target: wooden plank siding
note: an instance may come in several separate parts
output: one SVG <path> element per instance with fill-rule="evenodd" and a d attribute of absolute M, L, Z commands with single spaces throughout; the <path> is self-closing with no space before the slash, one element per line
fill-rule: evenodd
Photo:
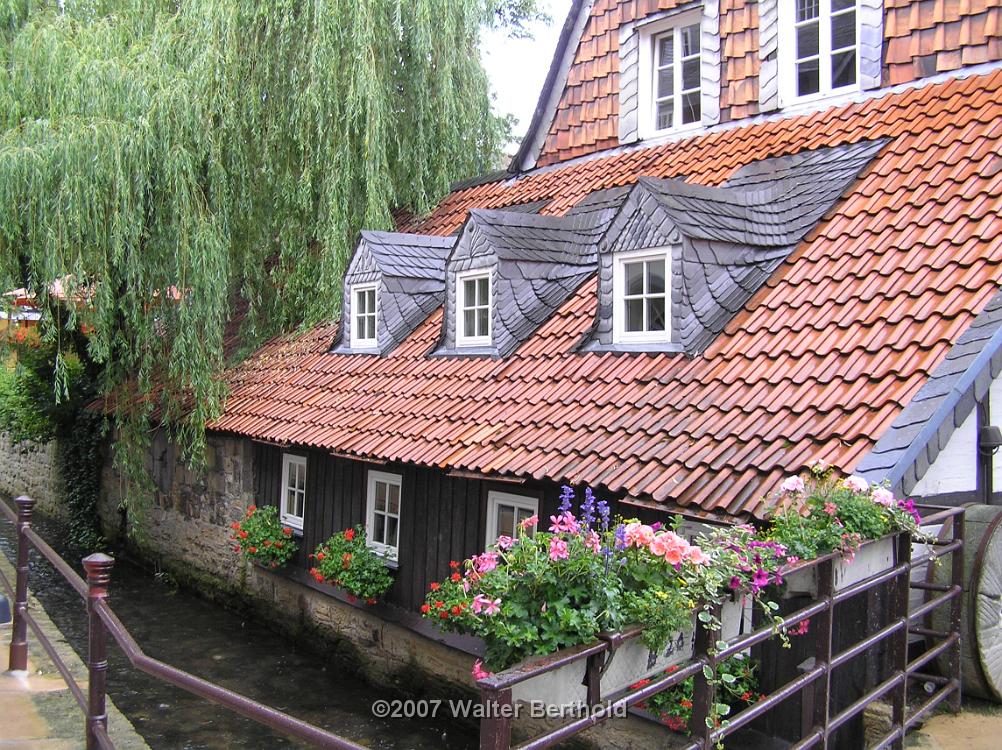
<path fill-rule="evenodd" d="M 460 561 L 482 551 L 485 547 L 486 511 L 489 494 L 492 490 L 537 498 L 543 528 L 559 504 L 560 486 L 550 483 L 516 484 L 469 478 L 451 477 L 441 470 L 411 465 L 373 464 L 336 457 L 322 451 L 293 447 L 285 449 L 262 443 L 254 443 L 254 485 L 257 504 L 278 506 L 281 490 L 283 452 L 307 458 L 306 502 L 302 537 L 298 538 L 300 549 L 292 564 L 306 569 L 310 567 L 308 555 L 335 532 L 366 521 L 367 474 L 370 469 L 400 475 L 402 479 L 398 566 L 387 602 L 408 610 L 415 610 L 422 604 L 430 583 L 448 576 L 450 560 Z M 623 506 L 622 512 L 629 516 L 653 516 L 651 512 Z"/>

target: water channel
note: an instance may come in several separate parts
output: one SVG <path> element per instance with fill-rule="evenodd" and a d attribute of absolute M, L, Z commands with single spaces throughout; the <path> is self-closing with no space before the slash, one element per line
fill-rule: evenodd
<path fill-rule="evenodd" d="M 115 611 L 147 654 L 368 746 L 388 750 L 463 750 L 478 746 L 474 729 L 461 723 L 430 720 L 375 719 L 370 711 L 373 700 L 396 696 L 368 685 L 315 650 L 295 643 L 264 626 L 182 590 L 176 590 L 146 570 L 120 559 L 113 570 L 110 600 Z M 152 749 L 219 750 L 234 748 L 288 748 L 302 746 L 269 729 L 173 687 L 157 681 L 132 668 L 114 646 L 109 657 L 109 694 L 117 706 L 133 723 Z M 29 587 L 81 658 L 86 658 L 86 628 L 82 601 L 46 562 L 33 555 Z M 60 525 L 41 518 L 35 529 L 79 570 L 80 554 L 60 544 Z M 0 521 L 0 550 L 13 561 L 16 535 L 10 525 Z"/>

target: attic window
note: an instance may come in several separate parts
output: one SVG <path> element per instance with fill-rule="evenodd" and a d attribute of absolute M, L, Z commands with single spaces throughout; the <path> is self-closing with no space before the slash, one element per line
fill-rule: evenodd
<path fill-rule="evenodd" d="M 614 261 L 613 275 L 614 297 L 614 340 L 618 343 L 641 343 L 666 342 L 670 340 L 670 296 L 667 282 L 670 265 L 670 255 L 668 249 L 660 249 L 616 254 Z"/>
<path fill-rule="evenodd" d="M 654 102 L 654 129 L 659 132 L 700 122 L 700 27 L 698 22 L 690 25 L 676 27 L 654 38 L 653 48 L 654 60 L 653 92 Z"/>
<path fill-rule="evenodd" d="M 361 284 L 352 286 L 352 306 L 354 335 L 352 343 L 353 348 L 377 348 L 377 284 Z"/>
<path fill-rule="evenodd" d="M 456 343 L 457 347 L 490 346 L 492 342 L 491 331 L 491 276 L 489 271 L 472 271 L 457 274 L 457 320 Z"/>
<path fill-rule="evenodd" d="M 813 99 L 848 90 L 858 85 L 858 0 L 795 0 L 780 3 L 780 55 L 784 78 L 785 98 L 791 102 Z"/>

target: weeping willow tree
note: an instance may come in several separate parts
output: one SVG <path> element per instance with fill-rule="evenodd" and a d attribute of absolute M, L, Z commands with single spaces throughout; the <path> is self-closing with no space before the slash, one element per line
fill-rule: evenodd
<path fill-rule="evenodd" d="M 532 0 L 0 0 L 0 280 L 6 289 L 26 285 L 39 300 L 51 300 L 52 282 L 60 279 L 70 304 L 45 304 L 44 336 L 57 339 L 82 326 L 89 331 L 88 356 L 100 365 L 102 390 L 112 394 L 125 447 L 140 445 L 154 422 L 169 424 L 192 457 L 204 448 L 203 425 L 221 408 L 224 326 L 240 308 L 243 341 L 256 342 L 269 333 L 334 317 L 339 307 L 339 279 L 353 239 L 360 227 L 391 228 L 394 209 L 424 212 L 446 191 L 450 180 L 478 173 L 494 164 L 507 135 L 505 122 L 492 114 L 490 90 L 477 50 L 481 26 L 500 22 L 517 32 L 526 18 L 538 14 Z M 61 388 L 57 361 L 56 394 Z"/>

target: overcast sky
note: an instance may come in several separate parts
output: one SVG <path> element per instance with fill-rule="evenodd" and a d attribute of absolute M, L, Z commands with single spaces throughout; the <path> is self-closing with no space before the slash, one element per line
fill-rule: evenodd
<path fill-rule="evenodd" d="M 519 141 L 529 125 L 537 100 L 552 58 L 562 26 L 571 4 L 571 0 L 541 0 L 552 19 L 550 24 L 534 24 L 531 28 L 533 39 L 510 39 L 503 33 L 490 32 L 485 35 L 482 49 L 485 67 L 493 83 L 496 94 L 495 108 L 499 114 L 512 113 L 518 120 L 514 132 Z"/>

